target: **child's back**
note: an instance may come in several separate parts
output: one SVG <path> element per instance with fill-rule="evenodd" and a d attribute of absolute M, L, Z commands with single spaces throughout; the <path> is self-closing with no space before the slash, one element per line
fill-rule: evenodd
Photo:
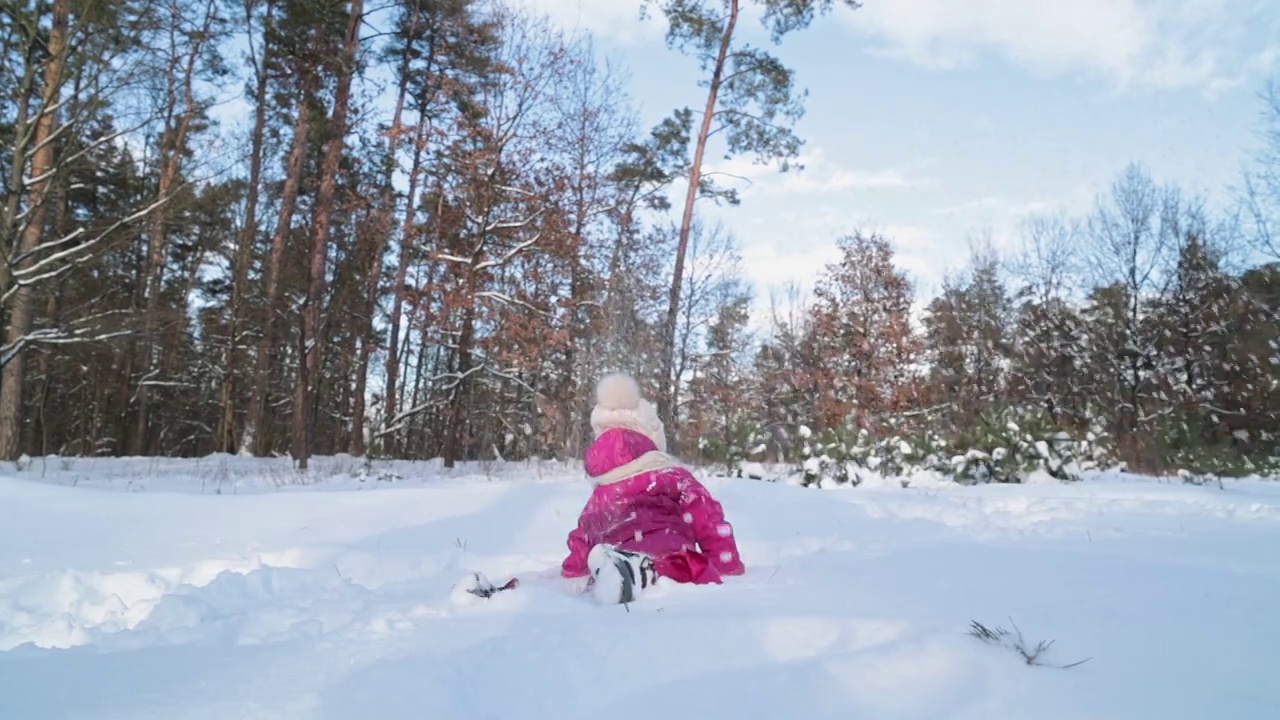
<path fill-rule="evenodd" d="M 598 392 L 601 403 L 593 414 L 598 437 L 585 454 L 585 468 L 595 488 L 579 519 L 578 527 L 569 535 L 570 554 L 562 566 L 566 577 L 582 577 L 590 573 L 588 558 L 593 548 L 603 546 L 649 557 L 658 575 L 678 582 L 718 583 L 723 575 L 736 575 L 744 572 L 731 525 L 725 520 L 721 506 L 692 474 L 660 449 L 648 433 L 663 431 L 656 417 L 649 418 L 637 392 Z"/>

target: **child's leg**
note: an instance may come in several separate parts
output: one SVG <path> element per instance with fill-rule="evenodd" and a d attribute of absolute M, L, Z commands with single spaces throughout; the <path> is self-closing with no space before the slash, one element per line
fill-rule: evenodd
<path fill-rule="evenodd" d="M 668 578 L 676 582 L 698 584 L 718 584 L 722 582 L 720 574 L 710 563 L 703 554 L 695 550 L 683 550 L 657 559 L 653 562 L 659 577 Z"/>

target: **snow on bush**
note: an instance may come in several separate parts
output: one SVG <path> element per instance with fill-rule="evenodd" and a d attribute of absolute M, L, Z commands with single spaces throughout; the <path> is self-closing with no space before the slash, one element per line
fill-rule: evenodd
<path fill-rule="evenodd" d="M 744 418 L 740 418 L 732 424 L 731 430 L 725 438 L 715 435 L 706 435 L 698 439 L 699 453 L 704 461 L 722 471 L 729 476 L 742 477 L 746 475 L 745 466 L 762 459 L 767 450 L 766 433 L 757 422 Z"/>
<path fill-rule="evenodd" d="M 1098 428 L 1076 437 L 1053 427 L 1035 415 L 1016 416 L 1008 412 L 994 412 L 984 419 L 977 431 L 948 438 L 932 428 L 891 419 L 878 434 L 851 421 L 834 428 L 817 431 L 804 425 L 797 427 L 792 443 L 800 455 L 790 467 L 797 484 L 816 487 L 858 486 L 870 483 L 907 487 L 944 481 L 967 485 L 990 483 L 1023 483 L 1045 478 L 1061 481 L 1078 481 L 1083 473 L 1117 467 L 1108 437 Z"/>

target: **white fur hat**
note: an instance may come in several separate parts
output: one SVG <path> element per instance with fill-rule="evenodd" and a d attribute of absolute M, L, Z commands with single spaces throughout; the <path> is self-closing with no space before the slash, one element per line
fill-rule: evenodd
<path fill-rule="evenodd" d="M 661 451 L 666 451 L 665 428 L 653 405 L 641 397 L 639 386 L 633 378 L 624 374 L 611 374 L 603 377 L 596 387 L 596 405 L 591 414 L 591 425 L 597 437 L 608 429 L 619 428 L 634 430 L 650 438 Z"/>

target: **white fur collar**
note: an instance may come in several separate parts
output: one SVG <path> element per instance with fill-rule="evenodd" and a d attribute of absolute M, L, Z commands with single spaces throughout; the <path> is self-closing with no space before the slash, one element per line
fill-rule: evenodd
<path fill-rule="evenodd" d="M 589 478 L 593 485 L 600 486 L 614 484 L 634 477 L 644 473 L 679 467 L 679 463 L 667 453 L 655 450 L 648 452 L 629 462 L 614 469 L 600 476 Z"/>

